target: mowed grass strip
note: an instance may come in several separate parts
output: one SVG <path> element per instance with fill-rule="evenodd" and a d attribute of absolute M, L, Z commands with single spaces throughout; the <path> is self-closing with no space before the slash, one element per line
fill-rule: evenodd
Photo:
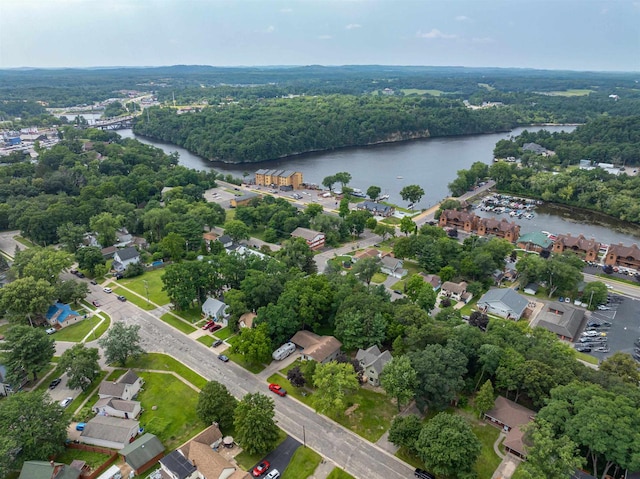
<path fill-rule="evenodd" d="M 159 353 L 147 353 L 134 360 L 130 358 L 127 362 L 127 367 L 142 369 L 166 371 L 172 371 L 180 376 L 201 390 L 208 381 L 204 378 L 183 364 L 171 357 L 167 355 Z"/>
<path fill-rule="evenodd" d="M 162 443 L 166 446 L 167 450 L 171 450 L 185 442 L 204 427 L 196 414 L 196 407 L 199 393 L 170 374 L 161 373 L 139 372 L 139 376 L 145 380 L 144 388 L 139 394 L 138 399 L 141 403 L 144 411 L 140 418 L 140 423 L 146 432 L 150 432 L 158 436 Z"/>
<path fill-rule="evenodd" d="M 197 328 L 174 316 L 170 313 L 166 313 L 159 318 L 166 323 L 184 333 L 189 334 L 197 330 Z"/>
<path fill-rule="evenodd" d="M 98 324 L 101 320 L 101 318 L 97 316 L 93 316 L 93 317 L 81 320 L 80 322 L 70 325 L 56 332 L 53 336 L 56 341 L 80 342 Z"/>
<path fill-rule="evenodd" d="M 327 479 L 355 479 L 355 477 L 349 474 L 343 470 L 336 467 L 331 472 L 327 477 Z"/>
<path fill-rule="evenodd" d="M 95 469 L 104 463 L 110 456 L 102 453 L 67 448 L 62 454 L 56 456 L 55 461 L 64 464 L 69 464 L 74 460 L 78 460 L 85 461 L 90 468 Z"/>
<path fill-rule="evenodd" d="M 147 300 L 140 297 L 120 287 L 114 285 L 112 288 L 114 294 L 123 296 L 129 301 L 134 304 L 138 307 L 144 310 L 148 311 L 157 308 L 153 303 L 147 302 Z"/>
<path fill-rule="evenodd" d="M 282 474 L 282 479 L 298 479 L 307 478 L 312 475 L 322 459 L 320 455 L 311 449 L 301 446 L 296 449 L 289 464 Z"/>
<path fill-rule="evenodd" d="M 161 277 L 164 273 L 163 267 L 152 271 L 146 272 L 141 276 L 119 280 L 119 283 L 122 284 L 146 299 L 147 297 L 147 289 L 146 285 L 148 285 L 148 293 L 150 301 L 159 305 L 164 305 L 169 304 L 170 300 L 166 292 L 162 290 L 163 284 Z"/>

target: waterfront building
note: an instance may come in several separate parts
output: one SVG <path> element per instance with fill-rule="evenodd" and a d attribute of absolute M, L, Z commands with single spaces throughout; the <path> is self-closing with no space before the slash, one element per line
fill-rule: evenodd
<path fill-rule="evenodd" d="M 275 170 L 259 169 L 255 174 L 255 183 L 259 186 L 269 186 L 281 189 L 298 189 L 302 188 L 303 181 L 303 177 L 302 173 L 289 170 Z"/>
<path fill-rule="evenodd" d="M 640 249 L 635 243 L 631 246 L 625 246 L 621 243 L 610 246 L 606 254 L 604 263 L 607 265 L 616 266 L 620 266 L 636 270 L 640 270 Z"/>
<path fill-rule="evenodd" d="M 601 244 L 594 239 L 588 240 L 582 235 L 574 237 L 570 234 L 559 235 L 555 242 L 554 241 L 552 252 L 561 254 L 565 251 L 572 251 L 581 255 L 585 261 L 597 261 L 598 256 Z"/>

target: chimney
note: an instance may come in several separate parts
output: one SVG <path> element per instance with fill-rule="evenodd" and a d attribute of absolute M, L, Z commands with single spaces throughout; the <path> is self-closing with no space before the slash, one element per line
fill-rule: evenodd
<path fill-rule="evenodd" d="M 51 467 L 55 467 L 55 464 L 53 460 L 50 460 L 50 463 Z"/>

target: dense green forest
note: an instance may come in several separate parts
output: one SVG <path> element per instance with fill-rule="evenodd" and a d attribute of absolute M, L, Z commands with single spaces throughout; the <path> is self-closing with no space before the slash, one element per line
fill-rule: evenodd
<path fill-rule="evenodd" d="M 321 97 L 305 97 L 267 100 L 207 108 L 198 113 L 179 115 L 172 109 L 152 108 L 148 116 L 144 114 L 134 126 L 134 132 L 179 145 L 209 159 L 228 162 L 257 162 L 306 152 L 418 138 L 473 134 L 507 130 L 528 120 L 517 116 L 510 110 L 498 108 L 470 110 L 459 101 L 438 98 L 330 95 Z"/>

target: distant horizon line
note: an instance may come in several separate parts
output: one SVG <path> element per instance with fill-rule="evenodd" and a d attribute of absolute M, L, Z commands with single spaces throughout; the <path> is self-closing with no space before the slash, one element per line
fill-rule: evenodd
<path fill-rule="evenodd" d="M 323 64 L 313 63 L 311 64 L 243 65 L 221 65 L 199 64 L 176 64 L 154 65 L 115 65 L 109 66 L 105 65 L 87 66 L 60 66 L 50 67 L 34 66 L 0 67 L 0 71 L 22 71 L 45 70 L 53 71 L 68 70 L 104 70 L 127 69 L 153 69 L 183 67 L 200 67 L 232 69 L 245 69 L 249 68 L 264 69 L 293 68 L 321 67 L 328 68 L 361 67 L 383 67 L 406 68 L 444 68 L 478 70 L 488 69 L 501 70 L 524 70 L 558 72 L 593 73 L 640 73 L 640 70 L 608 70 L 586 69 L 561 69 L 513 66 L 512 67 L 486 66 L 442 65 L 396 64 L 378 64 L 374 63 L 358 64 Z"/>

